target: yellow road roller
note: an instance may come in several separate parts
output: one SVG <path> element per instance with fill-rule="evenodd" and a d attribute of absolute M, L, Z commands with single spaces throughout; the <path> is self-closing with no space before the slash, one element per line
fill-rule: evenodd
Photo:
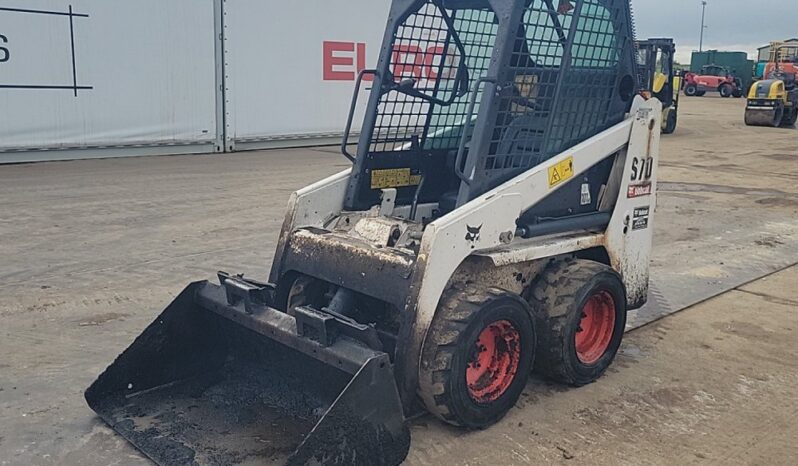
<path fill-rule="evenodd" d="M 766 79 L 758 81 L 751 87 L 748 95 L 745 116 L 745 125 L 754 126 L 793 127 L 798 119 L 798 87 L 795 74 L 780 70 L 777 63 L 776 68 Z"/>

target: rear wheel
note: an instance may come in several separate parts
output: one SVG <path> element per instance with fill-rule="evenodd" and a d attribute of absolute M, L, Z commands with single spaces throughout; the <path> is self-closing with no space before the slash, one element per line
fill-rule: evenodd
<path fill-rule="evenodd" d="M 778 127 L 782 125 L 785 118 L 785 107 L 782 105 L 777 105 L 775 109 L 772 124 L 773 127 Z"/>
<path fill-rule="evenodd" d="M 729 84 L 722 84 L 719 88 L 719 92 L 721 97 L 726 98 L 728 98 L 732 96 L 733 92 L 733 87 Z"/>
<path fill-rule="evenodd" d="M 566 384 L 580 386 L 593 382 L 603 374 L 614 359 L 622 341 L 626 320 L 626 295 L 623 283 L 618 274 L 608 266 L 595 262 L 583 260 L 569 260 L 554 263 L 542 276 L 532 291 L 532 301 L 541 308 L 542 321 L 538 323 L 538 340 L 536 368 L 543 375 Z"/>
<path fill-rule="evenodd" d="M 786 127 L 791 127 L 795 126 L 795 125 L 798 120 L 798 107 L 794 107 L 790 109 L 785 109 L 786 114 L 782 117 L 781 126 Z"/>
<path fill-rule="evenodd" d="M 698 90 L 696 85 L 694 84 L 687 84 L 684 89 L 684 92 L 686 96 L 691 96 L 689 97 L 695 96 L 698 94 Z"/>
<path fill-rule="evenodd" d="M 498 289 L 486 289 L 470 286 L 468 290 L 451 290 L 444 295 L 425 341 L 420 365 L 419 394 L 430 412 L 448 423 L 469 428 L 484 428 L 500 420 L 517 401 L 525 385 L 533 363 L 535 347 L 535 333 L 529 305 L 518 296 Z"/>

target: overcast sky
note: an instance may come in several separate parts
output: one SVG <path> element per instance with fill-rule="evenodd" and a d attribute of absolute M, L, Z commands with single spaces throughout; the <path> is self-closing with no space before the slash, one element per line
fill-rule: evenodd
<path fill-rule="evenodd" d="M 705 23 L 707 27 L 704 34 L 704 50 L 709 49 L 747 51 L 752 59 L 756 59 L 755 53 L 757 48 L 772 41 L 798 37 L 798 0 L 707 0 Z M 631 0 L 634 8 L 638 39 L 653 37 L 673 37 L 677 45 L 677 60 L 682 63 L 688 63 L 692 50 L 698 50 L 701 19 L 701 0 Z"/>

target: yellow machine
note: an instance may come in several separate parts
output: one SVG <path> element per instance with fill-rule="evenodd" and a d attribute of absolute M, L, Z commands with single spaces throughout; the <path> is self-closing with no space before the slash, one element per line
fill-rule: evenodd
<path fill-rule="evenodd" d="M 777 59 L 773 70 L 766 74 L 766 78 L 753 84 L 749 92 L 745 114 L 745 125 L 754 126 L 793 127 L 798 119 L 798 85 L 796 81 L 796 74 L 785 70 L 780 67 L 780 63 Z M 772 53 L 778 53 L 778 47 Z"/>
<path fill-rule="evenodd" d="M 675 73 L 674 62 L 675 46 L 671 38 L 653 38 L 643 41 L 637 41 L 637 47 L 638 53 L 637 58 L 642 92 L 648 97 L 655 97 L 663 103 L 662 130 L 663 134 L 671 134 L 676 130 L 678 118 L 678 108 L 682 78 Z"/>

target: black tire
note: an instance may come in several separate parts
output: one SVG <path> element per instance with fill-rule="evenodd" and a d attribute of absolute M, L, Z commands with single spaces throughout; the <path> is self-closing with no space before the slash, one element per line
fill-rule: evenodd
<path fill-rule="evenodd" d="M 775 111 L 774 117 L 772 125 L 774 127 L 781 127 L 784 123 L 785 117 L 785 113 L 786 109 L 783 105 L 777 105 Z"/>
<path fill-rule="evenodd" d="M 794 127 L 798 121 L 798 107 L 792 108 L 789 115 L 785 114 L 782 118 L 781 127 Z"/>
<path fill-rule="evenodd" d="M 668 114 L 665 125 L 662 130 L 662 134 L 673 134 L 677 127 L 678 120 L 677 109 L 671 109 Z"/>
<path fill-rule="evenodd" d="M 285 308 L 288 314 L 294 315 L 294 309 L 301 306 L 312 306 L 317 308 L 321 308 L 327 305 L 330 301 L 331 285 L 324 281 L 300 273 L 293 281 L 287 293 L 286 304 Z"/>
<path fill-rule="evenodd" d="M 742 89 L 738 88 L 735 88 L 732 94 L 733 97 L 736 98 L 742 98 L 744 94 Z"/>
<path fill-rule="evenodd" d="M 697 91 L 696 96 L 701 97 L 703 97 L 706 93 L 706 91 Z"/>
<path fill-rule="evenodd" d="M 734 88 L 729 84 L 723 84 L 719 86 L 718 90 L 720 94 L 720 96 L 724 98 L 728 98 L 732 96 Z"/>
<path fill-rule="evenodd" d="M 495 288 L 485 289 L 471 285 L 468 290 L 451 289 L 444 294 L 424 343 L 419 374 L 419 394 L 428 410 L 434 415 L 450 424 L 475 429 L 487 427 L 497 422 L 514 406 L 525 386 L 534 361 L 535 342 L 536 334 L 530 307 L 521 297 Z M 497 397 L 489 401 L 476 401 L 466 379 L 467 370 L 475 365 L 474 358 L 482 353 L 476 350 L 480 335 L 489 327 L 500 322 L 509 322 L 518 335 L 517 346 L 512 343 L 512 350 L 518 349 L 517 369 L 508 383 L 502 390 L 488 393 Z M 500 347 L 501 341 L 496 339 L 496 347 Z"/>
<path fill-rule="evenodd" d="M 542 321 L 537 322 L 538 334 L 538 343 L 535 368 L 540 374 L 557 381 L 574 386 L 581 386 L 593 382 L 603 374 L 613 361 L 622 341 L 626 322 L 626 291 L 620 276 L 611 268 L 600 263 L 586 260 L 566 260 L 553 263 L 542 275 L 532 289 L 530 298 L 533 305 L 539 306 Z M 614 320 L 608 326 L 612 332 L 606 347 L 593 361 L 585 363 L 577 352 L 577 333 L 580 332 L 586 305 L 592 296 L 611 297 Z"/>
<path fill-rule="evenodd" d="M 684 89 L 684 91 L 685 95 L 690 97 L 697 96 L 698 94 L 698 89 L 696 85 L 694 84 L 687 84 Z"/>

